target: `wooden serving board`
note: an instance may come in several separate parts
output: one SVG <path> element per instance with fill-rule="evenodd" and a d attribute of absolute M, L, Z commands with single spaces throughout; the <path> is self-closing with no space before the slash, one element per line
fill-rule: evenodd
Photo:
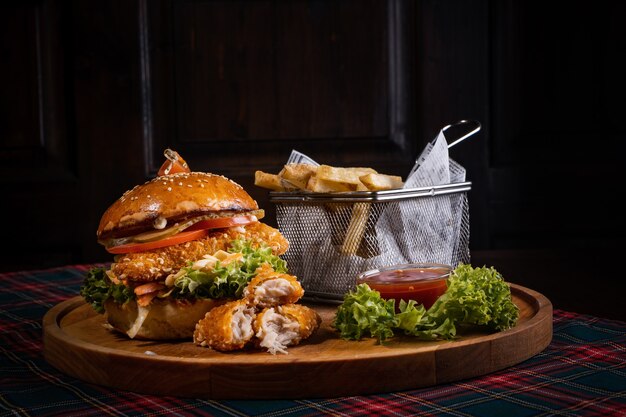
<path fill-rule="evenodd" d="M 324 319 L 319 330 L 301 345 L 289 348 L 289 353 L 273 355 L 257 350 L 222 353 L 196 346 L 191 342 L 161 342 L 130 340 L 105 328 L 103 316 L 96 313 L 78 296 L 52 308 L 44 317 L 44 356 L 49 363 L 63 372 L 85 381 L 114 388 L 152 394 L 217 399 L 262 399 L 331 397 L 406 390 L 449 382 L 486 374 L 514 365 L 531 357 L 546 348 L 552 337 L 552 305 L 546 297 L 532 290 L 511 284 L 513 299 L 520 309 L 520 320 L 515 328 L 494 334 L 472 332 L 463 334 L 455 341 L 423 342 L 407 336 L 399 336 L 380 345 L 374 340 L 351 341 L 341 340 L 331 326 L 337 306 L 313 305 Z"/>

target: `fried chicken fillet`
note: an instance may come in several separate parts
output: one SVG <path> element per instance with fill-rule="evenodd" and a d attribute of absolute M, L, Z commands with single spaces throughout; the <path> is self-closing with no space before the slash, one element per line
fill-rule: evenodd
<path fill-rule="evenodd" d="M 257 269 L 257 274 L 251 281 L 244 290 L 243 297 L 247 299 L 248 303 L 259 308 L 272 307 L 284 304 L 290 304 L 295 303 L 304 295 L 304 291 L 301 285 L 295 276 L 289 274 L 276 272 L 267 263 Z"/>
<path fill-rule="evenodd" d="M 256 316 L 255 309 L 247 304 L 245 300 L 241 299 L 228 302 L 207 312 L 204 318 L 196 324 L 193 339 L 196 344 L 224 352 L 240 349 L 250 342 L 254 335 L 253 322 Z"/>
<path fill-rule="evenodd" d="M 311 336 L 320 325 L 322 319 L 315 310 L 306 306 L 298 304 L 287 304 L 264 308 L 260 312 L 249 304 L 245 298 L 228 302 L 211 310 L 196 324 L 193 339 L 195 344 L 223 352 L 227 352 L 240 349 L 252 344 L 265 349 L 272 354 L 280 353 L 287 354 L 287 347 L 294 346 Z"/>
<path fill-rule="evenodd" d="M 131 282 L 138 284 L 147 282 L 162 281 L 170 274 L 187 265 L 188 261 L 200 260 L 205 254 L 212 254 L 220 250 L 227 250 L 231 241 L 242 238 L 252 242 L 253 248 L 264 244 L 270 247 L 275 255 L 280 255 L 286 252 L 289 246 L 288 242 L 277 229 L 260 222 L 256 222 L 248 225 L 219 230 L 211 233 L 205 238 L 149 251 L 122 255 L 117 257 L 111 267 L 109 275 L 112 279 Z"/>

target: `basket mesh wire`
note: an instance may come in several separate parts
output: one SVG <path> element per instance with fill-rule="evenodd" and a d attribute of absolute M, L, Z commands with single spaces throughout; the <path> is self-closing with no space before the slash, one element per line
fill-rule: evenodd
<path fill-rule="evenodd" d="M 423 196 L 387 201 L 357 202 L 310 201 L 276 202 L 277 222 L 280 230 L 290 242 L 290 248 L 283 257 L 287 261 L 290 272 L 298 277 L 304 288 L 307 298 L 324 301 L 341 300 L 346 292 L 354 287 L 357 275 L 368 270 L 396 264 L 419 262 L 436 262 L 455 266 L 461 262 L 469 263 L 469 208 L 465 191 L 448 194 Z"/>

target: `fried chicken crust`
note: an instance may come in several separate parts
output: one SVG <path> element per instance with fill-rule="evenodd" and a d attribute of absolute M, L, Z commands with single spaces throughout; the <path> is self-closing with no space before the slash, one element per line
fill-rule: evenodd
<path fill-rule="evenodd" d="M 251 241 L 254 248 L 264 244 L 270 247 L 275 255 L 281 255 L 287 250 L 289 245 L 287 240 L 277 229 L 260 222 L 256 222 L 242 227 L 235 227 L 211 232 L 206 238 L 144 252 L 135 253 L 118 256 L 115 263 L 111 265 L 110 272 L 120 280 L 138 283 L 164 280 L 170 274 L 187 265 L 188 261 L 196 261 L 206 254 L 213 254 L 219 250 L 228 250 L 231 241 L 241 238 Z"/>
<path fill-rule="evenodd" d="M 205 317 L 196 324 L 193 336 L 194 343 L 224 352 L 241 349 L 253 338 L 254 332 L 252 325 L 256 315 L 255 309 L 247 304 L 245 300 L 233 300 L 213 309 L 206 313 Z"/>
<path fill-rule="evenodd" d="M 296 303 L 304 294 L 304 290 L 295 276 L 274 271 L 270 264 L 262 264 L 256 271 L 256 275 L 249 283 L 244 290 L 243 296 L 252 306 L 263 308 L 276 306 L 281 304 Z"/>
<path fill-rule="evenodd" d="M 271 354 L 282 353 L 287 353 L 286 347 L 298 345 L 301 341 L 306 339 L 312 335 L 319 327 L 321 323 L 321 317 L 314 309 L 300 304 L 287 304 L 277 306 L 264 308 L 256 317 L 253 323 L 253 327 L 255 334 L 255 344 L 259 347 L 266 348 Z"/>

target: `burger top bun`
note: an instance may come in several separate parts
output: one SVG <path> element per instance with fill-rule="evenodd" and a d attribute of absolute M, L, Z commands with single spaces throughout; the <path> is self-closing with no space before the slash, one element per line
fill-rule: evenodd
<path fill-rule="evenodd" d="M 101 219 L 97 232 L 98 239 L 104 239 L 128 236 L 145 231 L 165 228 L 179 220 L 197 216 L 215 214 L 217 217 L 258 210 L 258 204 L 240 185 L 222 176 L 199 172 L 183 172 L 157 177 L 126 192 L 106 210 Z"/>

